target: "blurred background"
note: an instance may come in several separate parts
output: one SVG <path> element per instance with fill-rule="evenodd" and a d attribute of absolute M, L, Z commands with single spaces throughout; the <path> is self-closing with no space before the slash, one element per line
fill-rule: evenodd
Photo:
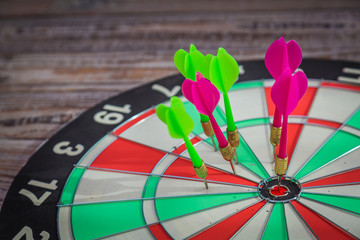
<path fill-rule="evenodd" d="M 294 39 L 300 44 L 305 58 L 333 59 L 360 62 L 360 0 L 301 1 L 281 0 L 242 0 L 225 0 L 221 1 L 197 0 L 168 1 L 164 0 L 1 0 L 0 6 L 0 206 L 13 179 L 21 168 L 40 145 L 74 117 L 103 100 L 140 85 L 170 75 L 178 73 L 173 63 L 173 54 L 180 48 L 188 49 L 190 43 L 194 43 L 201 52 L 216 54 L 217 48 L 222 46 L 238 60 L 262 59 L 269 45 L 282 36 L 287 40 Z"/>

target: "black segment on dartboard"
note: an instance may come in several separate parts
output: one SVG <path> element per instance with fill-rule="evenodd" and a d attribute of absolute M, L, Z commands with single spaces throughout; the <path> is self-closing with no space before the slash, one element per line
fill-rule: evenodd
<path fill-rule="evenodd" d="M 178 74 L 148 84 L 111 98 L 88 110 L 72 121 L 47 141 L 41 147 L 30 159 L 14 180 L 4 201 L 0 215 L 0 239 L 12 239 L 17 235 L 25 239 L 26 234 L 30 234 L 36 239 L 41 239 L 40 234 L 48 233 L 51 239 L 57 239 L 57 205 L 67 179 L 74 167 L 88 150 L 105 135 L 119 124 L 113 125 L 100 124 L 94 120 L 94 115 L 104 110 L 106 104 L 122 107 L 129 103 L 131 111 L 129 114 L 123 114 L 123 118 L 120 124 L 137 114 L 167 100 L 173 95 L 182 95 L 179 88 L 185 78 Z M 331 80 L 335 80 L 340 76 L 347 76 L 343 71 L 344 67 L 360 68 L 360 64 L 345 62 L 304 59 L 300 67 L 309 78 L 315 78 Z M 240 62 L 240 70 L 239 81 L 270 79 L 270 75 L 265 67 L 263 60 Z M 78 150 L 78 154 L 71 156 L 64 154 L 58 154 L 54 152 L 54 148 L 57 144 L 67 141 L 72 150 Z M 28 197 L 18 192 L 26 190 L 39 199 L 44 195 L 49 196 L 37 207 Z M 28 183 L 32 180 L 53 186 L 57 188 L 45 188 Z M 161 86 L 166 92 L 153 89 L 154 84 Z M 83 147 L 75 148 L 79 144 Z"/>

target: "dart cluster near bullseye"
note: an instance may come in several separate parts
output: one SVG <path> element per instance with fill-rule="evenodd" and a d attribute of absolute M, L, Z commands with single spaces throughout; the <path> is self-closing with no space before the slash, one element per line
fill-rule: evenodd
<path fill-rule="evenodd" d="M 180 48 L 175 54 L 174 59 L 175 66 L 185 78 L 182 87 L 182 92 L 186 99 L 195 106 L 200 116 L 201 125 L 206 136 L 210 138 L 215 151 L 220 150 L 219 158 L 221 162 L 221 157 L 230 164 L 234 174 L 242 174 L 236 172 L 233 164 L 241 163 L 242 159 L 237 158 L 237 151 L 241 151 L 239 133 L 234 121 L 228 92 L 239 77 L 239 66 L 236 60 L 223 48 L 219 48 L 216 56 L 209 54 L 203 55 L 192 43 L 188 52 Z M 270 134 L 270 142 L 273 146 L 274 160 L 274 169 L 278 179 L 263 181 L 265 185 L 271 182 L 268 194 L 276 198 L 287 195 L 290 187 L 281 184 L 288 167 L 287 144 L 287 133 L 288 117 L 295 108 L 307 89 L 308 81 L 305 73 L 298 69 L 302 60 L 302 53 L 298 44 L 293 40 L 286 42 L 282 36 L 270 45 L 265 55 L 265 66 L 275 81 L 271 90 L 271 98 L 276 108 Z M 183 102 L 177 97 L 172 97 L 170 101 L 170 107 L 162 104 L 157 107 L 156 112 L 161 121 L 167 125 L 170 137 L 183 139 L 193 164 L 196 175 L 203 180 L 206 188 L 208 188 L 207 177 L 206 159 L 201 159 L 188 137 L 193 129 L 194 123 L 186 111 Z M 220 91 L 223 95 L 227 127 L 225 137 L 213 114 L 220 100 Z M 286 179 L 290 182 L 297 184 L 295 179 Z M 232 102 L 233 106 L 236 106 L 236 102 Z"/>

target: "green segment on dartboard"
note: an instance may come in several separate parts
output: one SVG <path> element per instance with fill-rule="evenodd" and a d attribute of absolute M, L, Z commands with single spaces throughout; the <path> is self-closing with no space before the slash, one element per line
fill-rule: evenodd
<path fill-rule="evenodd" d="M 78 240 L 87 240 L 94 239 L 119 233 L 147 225 L 143 217 L 142 200 L 134 200 L 132 201 L 113 202 L 92 204 L 76 205 L 72 206 L 72 226 L 74 238 Z"/>
<path fill-rule="evenodd" d="M 278 202 L 274 204 L 272 211 L 262 238 L 262 240 L 273 239 L 276 235 L 276 239 L 280 240 L 284 240 L 288 239 L 287 227 L 285 218 L 284 205 L 283 203 L 279 202 Z"/>
<path fill-rule="evenodd" d="M 351 118 L 346 124 L 347 125 L 348 125 L 355 128 L 360 129 L 360 108 Z"/>
<path fill-rule="evenodd" d="M 171 137 L 176 138 L 180 138 L 184 140 L 191 159 L 194 167 L 201 167 L 202 163 L 203 163 L 195 149 L 192 144 L 188 138 L 188 136 L 191 132 L 193 130 L 194 124 L 190 116 L 186 113 L 184 105 L 181 100 L 177 97 L 172 97 L 170 101 L 171 105 L 172 106 L 168 107 L 162 104 L 157 107 L 156 112 L 158 117 L 162 121 L 168 126 L 168 130 Z"/>
<path fill-rule="evenodd" d="M 345 196 L 335 195 L 320 194 L 303 192 L 301 195 L 302 197 L 311 199 L 325 204 L 329 204 L 331 206 L 343 209 L 356 214 L 360 216 L 360 198 L 358 197 Z"/>
<path fill-rule="evenodd" d="M 235 131 L 236 129 L 231 108 L 230 101 L 227 93 L 233 85 L 237 79 L 239 74 L 239 66 L 235 59 L 222 48 L 219 48 L 217 56 L 213 57 L 210 66 L 210 80 L 217 88 L 217 89 L 223 93 L 225 109 L 227 122 L 228 131 Z"/>
<path fill-rule="evenodd" d="M 360 144 L 360 138 L 357 136 L 350 133 L 346 132 L 340 130 L 332 136 L 310 160 L 306 164 L 295 176 L 296 179 L 300 179 L 305 176 L 319 168 L 331 162 L 336 160 L 343 155 L 358 147 Z"/>
<path fill-rule="evenodd" d="M 157 198 L 155 201 L 156 210 L 160 221 L 163 221 L 174 218 L 201 211 L 226 204 L 251 198 L 258 196 L 258 192 L 246 192 L 244 193 L 228 193 L 218 194 L 200 195 L 190 196 L 171 198 Z"/>
<path fill-rule="evenodd" d="M 234 90 L 243 89 L 254 88 L 258 87 L 260 88 L 264 87 L 263 81 L 250 81 L 246 82 L 243 82 L 234 84 L 231 88 L 230 91 Z"/>
<path fill-rule="evenodd" d="M 84 168 L 74 168 L 63 190 L 60 201 L 60 204 L 66 205 L 67 204 L 71 204 L 73 203 L 74 195 L 81 178 L 83 175 L 86 169 Z"/>
<path fill-rule="evenodd" d="M 155 197 L 155 194 L 158 183 L 161 178 L 160 176 L 149 176 L 143 190 L 142 197 L 143 198 L 151 198 Z"/>

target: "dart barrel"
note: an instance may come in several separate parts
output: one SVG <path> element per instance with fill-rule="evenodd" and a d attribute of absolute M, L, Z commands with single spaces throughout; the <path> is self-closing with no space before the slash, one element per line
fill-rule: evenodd
<path fill-rule="evenodd" d="M 283 159 L 284 158 L 278 158 L 280 157 L 276 156 L 275 161 L 275 172 L 278 176 L 282 176 L 286 174 L 288 162 L 288 157 L 287 157 Z"/>
<path fill-rule="evenodd" d="M 226 147 L 222 148 L 220 148 L 220 151 L 222 155 L 225 160 L 230 161 L 234 158 L 234 152 L 229 142 L 228 145 Z"/>
<path fill-rule="evenodd" d="M 208 122 L 201 122 L 202 127 L 204 132 L 206 136 L 211 137 L 214 135 L 214 132 L 211 124 L 210 121 L 206 121 Z"/>
<path fill-rule="evenodd" d="M 194 168 L 196 175 L 200 178 L 205 179 L 208 173 L 208 171 L 206 165 L 205 166 L 204 161 L 201 166 L 197 168 L 195 166 Z"/>
<path fill-rule="evenodd" d="M 281 131 L 281 127 L 277 127 L 271 126 L 270 141 L 272 145 L 279 145 L 280 141 Z"/>
<path fill-rule="evenodd" d="M 239 133 L 237 127 L 236 130 L 232 131 L 227 131 L 227 135 L 229 143 L 230 143 L 231 147 L 235 148 L 239 146 L 240 142 L 239 137 Z"/>

